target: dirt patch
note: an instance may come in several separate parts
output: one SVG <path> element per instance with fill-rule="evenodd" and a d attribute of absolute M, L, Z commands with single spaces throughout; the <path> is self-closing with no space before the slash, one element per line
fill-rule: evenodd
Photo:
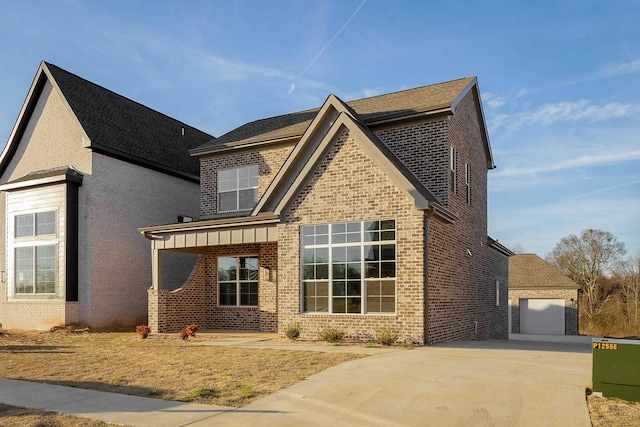
<path fill-rule="evenodd" d="M 194 345 L 192 341 L 183 342 L 178 336 L 151 336 L 144 340 L 134 333 L 80 332 L 63 329 L 51 332 L 26 332 L 3 331 L 4 335 L 0 335 L 0 377 L 33 381 L 155 398 L 240 407 L 258 398 L 288 386 L 324 369 L 362 356 L 349 354 L 300 351 L 253 349 Z"/>
<path fill-rule="evenodd" d="M 606 427 L 615 426 L 640 427 L 640 402 L 632 402 L 615 398 L 609 398 L 599 397 L 592 394 L 587 397 L 587 401 L 593 427 Z"/>

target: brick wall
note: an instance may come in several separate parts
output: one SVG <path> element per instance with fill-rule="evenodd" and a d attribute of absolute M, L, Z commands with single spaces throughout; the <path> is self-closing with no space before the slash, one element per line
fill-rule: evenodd
<path fill-rule="evenodd" d="M 16 151 L 0 180 L 2 184 L 23 176 L 30 172 L 71 165 L 83 173 L 88 174 L 92 173 L 91 152 L 82 146 L 88 143 L 79 124 L 66 105 L 63 99 L 48 81 L 44 88 Z M 54 301 L 7 301 L 8 286 L 14 286 L 3 278 L 0 288 L 0 324 L 6 328 L 31 329 L 47 329 L 52 326 L 79 321 L 79 304 L 74 302 L 68 303 L 62 300 Z M 0 199 L 0 243 L 0 271 L 7 272 L 6 233 L 6 192 L 2 192 Z M 79 265 L 85 265 L 86 247 L 80 246 L 79 251 L 80 256 Z M 80 204 L 81 216 L 87 199 L 80 195 Z"/>
<path fill-rule="evenodd" d="M 419 343 L 424 343 L 424 330 L 423 319 L 424 305 L 423 292 L 424 270 L 422 254 L 424 246 L 423 213 L 413 210 L 413 200 L 398 188 L 347 132 L 342 132 L 332 143 L 327 153 L 306 184 L 286 212 L 283 225 L 278 228 L 278 264 L 279 268 L 278 305 L 278 331 L 282 335 L 288 326 L 298 322 L 301 328 L 301 339 L 318 339 L 321 329 L 326 325 L 331 325 L 344 329 L 348 339 L 369 340 L 382 328 L 398 330 L 403 340 Z M 388 314 L 301 314 L 300 254 L 300 225 L 394 218 L 397 230 L 396 243 L 397 278 L 396 285 L 396 313 Z"/>
<path fill-rule="evenodd" d="M 198 184 L 98 154 L 93 154 L 93 176 L 85 177 L 86 183 L 80 189 L 88 194 L 91 271 L 91 281 L 79 283 L 83 308 L 82 321 L 93 326 L 129 326 L 147 322 L 147 291 L 151 285 L 151 254 L 149 242 L 137 231 L 140 227 L 177 222 L 178 213 L 197 217 L 199 192 Z M 191 270 L 193 265 L 184 264 L 174 268 Z"/>
<path fill-rule="evenodd" d="M 255 330 L 274 332 L 277 326 L 277 243 L 262 243 L 260 244 L 225 245 L 206 248 L 207 252 L 201 256 L 191 276 L 184 286 L 173 291 L 159 290 L 148 290 L 149 302 L 150 326 L 154 332 L 177 332 L 187 324 L 194 323 L 206 329 Z M 218 288 L 217 281 L 217 257 L 222 256 L 246 256 L 249 255 L 259 255 L 259 302 L 257 307 L 219 307 L 217 303 Z"/>
<path fill-rule="evenodd" d="M 509 297 L 511 304 L 511 333 L 520 333 L 520 298 L 543 298 L 564 299 L 565 305 L 565 335 L 578 335 L 578 291 L 575 289 L 571 290 L 545 289 L 513 289 L 509 290 Z"/>
<path fill-rule="evenodd" d="M 451 144 L 456 148 L 456 193 L 450 192 L 447 184 L 448 208 L 460 216 L 454 224 L 446 226 L 431 220 L 428 226 L 429 273 L 427 294 L 429 302 L 427 319 L 429 339 L 434 343 L 452 340 L 507 339 L 508 258 L 487 246 L 487 159 L 475 108 L 475 95 L 472 90 L 459 102 L 454 115 L 449 117 L 448 132 Z M 471 203 L 467 203 L 465 183 L 465 162 L 470 164 L 471 176 Z M 499 284 L 499 304 L 496 306 L 496 280 Z M 444 146 L 447 160 L 444 167 L 448 170 L 448 146 Z"/>
<path fill-rule="evenodd" d="M 200 202 L 200 212 L 202 217 L 214 216 L 217 212 L 217 194 L 218 190 L 217 185 L 217 174 L 219 170 L 255 165 L 258 165 L 259 170 L 258 189 L 258 198 L 263 194 L 267 187 L 271 182 L 293 148 L 293 144 L 285 144 L 254 151 L 243 151 L 236 153 L 229 154 L 229 153 L 200 158 L 201 187 Z"/>
<path fill-rule="evenodd" d="M 407 166 L 426 188 L 446 207 L 448 202 L 449 171 L 448 166 L 449 153 L 448 148 L 448 138 L 449 134 L 448 121 L 445 116 L 433 119 L 417 121 L 400 126 L 375 129 L 374 132 L 403 164 Z"/>

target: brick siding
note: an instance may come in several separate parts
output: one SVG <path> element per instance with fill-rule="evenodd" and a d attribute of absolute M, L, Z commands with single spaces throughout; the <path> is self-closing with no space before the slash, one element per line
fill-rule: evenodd
<path fill-rule="evenodd" d="M 508 258 L 487 246 L 487 160 L 475 106 L 474 93 L 470 92 L 458 104 L 455 115 L 449 117 L 448 132 L 450 142 L 456 149 L 456 164 L 457 188 L 455 193 L 450 193 L 447 179 L 448 208 L 460 216 L 454 224 L 447 226 L 430 220 L 428 232 L 428 310 L 427 322 L 429 339 L 434 343 L 453 340 L 506 339 L 508 334 L 508 274 Z M 471 165 L 471 203 L 467 204 L 464 182 L 464 169 L 466 161 Z M 442 168 L 449 172 L 448 143 L 439 149 L 447 153 L 441 153 L 440 158 L 447 158 Z M 499 284 L 499 304 L 496 306 L 496 280 Z"/>
<path fill-rule="evenodd" d="M 277 243 L 262 243 L 260 244 L 225 245 L 206 248 L 206 253 L 201 256 L 192 274 L 183 287 L 172 291 L 148 289 L 149 299 L 149 323 L 153 332 L 175 332 L 181 330 L 185 325 L 194 323 L 205 329 L 257 330 L 275 332 L 277 327 Z M 246 256 L 249 255 L 259 255 L 259 301 L 257 307 L 218 307 L 217 261 L 219 256 Z"/>

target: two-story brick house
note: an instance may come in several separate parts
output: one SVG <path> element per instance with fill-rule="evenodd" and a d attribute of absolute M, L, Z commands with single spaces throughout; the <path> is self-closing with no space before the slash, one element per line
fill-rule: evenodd
<path fill-rule="evenodd" d="M 175 331 L 192 322 L 209 329 L 243 329 L 284 332 L 290 325 L 299 324 L 302 338 L 315 339 L 325 325 L 343 328 L 350 338 L 367 340 L 383 329 L 398 330 L 402 339 L 421 344 L 463 339 L 507 338 L 507 310 L 508 250 L 487 236 L 487 171 L 494 166 L 476 79 L 468 78 L 344 103 L 331 94 L 321 108 L 250 122 L 190 152 L 201 160 L 201 220 L 187 224 L 171 224 L 139 229 L 151 241 L 153 256 L 153 286 L 149 293 L 149 319 L 153 331 Z M 170 250 L 200 253 L 200 261 L 183 287 L 169 292 L 160 288 L 162 256 Z"/>
<path fill-rule="evenodd" d="M 0 326 L 5 328 L 39 329 L 79 322 L 95 327 L 133 326 L 147 321 L 147 291 L 151 278 L 151 258 L 147 241 L 136 231 L 139 227 L 178 220 L 178 215 L 197 217 L 199 202 L 199 162 L 189 156 L 188 151 L 214 138 L 205 133 L 46 62 L 41 62 L 0 160 L 0 269 L 2 277 L 0 288 Z M 181 283 L 190 271 L 189 258 L 174 256 L 166 266 L 181 264 L 186 268 Z M 179 272 L 180 268 L 167 269 L 166 279 Z"/>

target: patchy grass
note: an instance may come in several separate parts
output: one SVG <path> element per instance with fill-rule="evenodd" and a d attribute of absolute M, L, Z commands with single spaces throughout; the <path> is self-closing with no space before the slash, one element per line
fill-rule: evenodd
<path fill-rule="evenodd" d="M 184 342 L 177 336 L 151 336 L 143 341 L 134 333 L 98 333 L 88 332 L 74 333 L 63 329 L 52 332 L 20 332 L 4 331 L 0 335 L 0 377 L 33 381 L 155 398 L 239 407 L 332 366 L 361 356 L 351 354 L 255 349 L 195 345 L 191 342 Z"/>
<path fill-rule="evenodd" d="M 598 397 L 590 394 L 587 398 L 587 402 L 593 427 L 625 426 L 626 427 L 640 427 L 640 403 L 627 401 L 615 398 L 608 398 Z"/>
<path fill-rule="evenodd" d="M 0 426 L 42 427 L 45 426 L 68 427 L 123 427 L 115 424 L 111 424 L 100 421 L 52 412 L 32 409 L 18 408 L 0 403 Z"/>

